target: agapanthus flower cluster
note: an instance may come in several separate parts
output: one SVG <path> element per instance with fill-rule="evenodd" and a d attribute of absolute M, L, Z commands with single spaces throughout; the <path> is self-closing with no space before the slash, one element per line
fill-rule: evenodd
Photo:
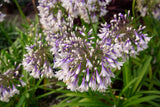
<path fill-rule="evenodd" d="M 27 84 L 20 79 L 21 76 L 23 76 L 19 74 L 19 67 L 22 65 L 20 65 L 15 69 L 9 69 L 3 73 L 2 72 L 1 70 L 0 77 L 0 85 L 1 83 L 0 88 L 0 100 L 4 102 L 9 102 L 10 98 L 14 96 L 15 94 L 19 94 L 20 93 L 18 89 L 16 88 L 21 86 L 22 86 L 22 87 L 26 85 Z"/>
<path fill-rule="evenodd" d="M 124 15 L 122 14 L 114 15 L 114 19 L 111 20 L 109 24 L 108 23 L 102 24 L 102 28 L 100 28 L 99 34 L 97 34 L 98 30 L 92 27 L 91 19 L 94 23 L 93 15 L 92 13 L 96 12 L 95 17 L 99 17 L 100 12 L 101 8 L 97 8 L 98 5 L 103 8 L 111 1 L 102 0 L 96 1 L 98 0 L 63 0 L 59 1 L 55 0 L 46 0 L 38 2 L 40 3 L 38 8 L 40 12 L 41 22 L 43 26 L 46 37 L 45 39 L 50 47 L 51 45 L 50 51 L 54 57 L 54 64 L 53 69 L 57 68 L 61 69 L 53 76 L 66 83 L 68 89 L 72 91 L 78 91 L 82 92 L 90 90 L 96 91 L 105 92 L 106 89 L 111 86 L 111 78 L 115 77 L 113 71 L 117 69 L 121 69 L 128 56 L 135 56 L 141 51 L 147 48 L 147 44 L 150 39 L 147 35 L 142 32 L 145 27 L 140 26 L 138 30 L 134 29 L 134 27 L 131 22 L 133 18 L 130 18 L 129 12 Z M 29 63 L 28 64 L 33 65 L 30 71 L 35 72 L 33 69 L 37 69 L 37 63 L 35 64 L 38 60 L 36 59 L 42 59 L 33 54 L 32 47 L 27 48 L 31 50 L 32 54 L 25 56 Z M 90 27 L 86 27 L 87 25 L 82 26 L 74 25 L 74 19 L 78 17 L 78 16 L 86 22 L 87 22 Z M 32 55 L 37 57 L 32 61 L 31 61 L 33 57 L 29 57 Z M 103 15 L 103 11 L 101 17 L 106 13 L 106 8 Z M 36 52 L 40 52 L 38 50 L 33 52 L 37 54 Z M 98 22 L 97 18 L 95 22 Z M 30 67 L 26 64 L 26 66 Z"/>
<path fill-rule="evenodd" d="M 109 4 L 110 0 L 39 0 L 39 6 L 37 7 L 39 11 L 40 21 L 43 26 L 45 30 L 45 34 L 48 35 L 53 34 L 59 31 L 61 31 L 59 32 L 65 31 L 67 26 L 72 26 L 73 24 L 73 20 L 79 16 L 81 16 L 79 17 L 85 21 L 85 22 L 90 23 L 91 20 L 93 23 L 98 21 L 98 17 L 96 16 L 103 16 L 107 13 L 106 6 L 107 5 Z"/>
<path fill-rule="evenodd" d="M 141 14 L 141 16 L 144 16 L 142 17 L 146 16 L 146 15 L 151 13 L 153 16 L 155 18 L 159 20 L 160 20 L 160 1 L 158 0 L 149 0 L 151 1 L 145 0 L 137 0 L 137 8 Z"/>
<path fill-rule="evenodd" d="M 98 34 L 98 37 L 102 39 L 102 40 L 109 39 L 109 43 L 113 44 L 114 45 L 113 48 L 114 52 L 118 53 L 118 55 L 117 56 L 125 58 L 128 58 L 125 56 L 134 56 L 134 57 L 141 51 L 147 48 L 149 46 L 147 45 L 151 38 L 146 36 L 148 35 L 147 34 L 143 34 L 143 30 L 145 29 L 145 26 L 140 25 L 137 31 L 136 29 L 135 29 L 133 24 L 131 23 L 133 19 L 133 17 L 130 17 L 130 11 L 127 12 L 129 13 L 124 15 L 120 13 L 117 15 L 119 16 L 115 15 L 114 14 L 114 18 L 110 21 L 109 25 L 108 23 L 102 24 L 102 28 L 100 30 L 100 34 Z"/>
<path fill-rule="evenodd" d="M 57 40 L 57 44 L 59 48 L 58 51 L 60 53 L 55 53 L 55 57 L 54 68 L 59 67 L 62 69 L 58 71 L 55 76 L 56 77 L 60 80 L 62 80 L 67 84 L 67 88 L 71 90 L 71 91 L 75 91 L 78 90 L 82 92 L 87 91 L 91 88 L 91 90 L 103 92 L 110 86 L 111 82 L 111 77 L 114 77 L 114 74 L 110 71 L 113 69 L 120 68 L 123 64 L 123 62 L 119 62 L 115 52 L 112 51 L 112 46 L 106 43 L 108 41 L 96 41 L 96 45 L 93 39 L 95 39 L 91 36 L 92 32 L 92 28 L 86 35 L 85 32 L 85 27 L 84 29 L 76 30 L 72 32 L 65 32 L 62 37 Z M 89 39 L 87 41 L 86 37 L 87 38 Z"/>
<path fill-rule="evenodd" d="M 60 80 L 62 80 L 67 84 L 67 88 L 71 90 L 72 91 L 80 90 L 81 92 L 88 91 L 90 87 L 90 89 L 96 91 L 104 92 L 111 84 L 111 77 L 115 77 L 111 70 L 120 69 L 121 69 L 121 67 L 128 57 L 129 56 L 135 56 L 141 51 L 147 48 L 147 44 L 151 37 L 147 37 L 147 34 L 143 34 L 142 31 L 145 27 L 140 25 L 138 30 L 134 29 L 133 24 L 132 26 L 131 22 L 133 18 L 130 19 L 129 15 L 129 11 L 128 14 L 124 15 L 120 13 L 118 16 L 114 14 L 114 19 L 110 20 L 110 24 L 104 23 L 106 24 L 102 24 L 102 28 L 100 29 L 100 33 L 96 36 L 100 37 L 95 40 L 95 37 L 91 36 L 93 33 L 92 29 L 88 32 L 85 31 L 85 27 L 72 31 L 64 32 L 61 37 L 57 37 L 56 43 L 57 49 L 55 52 L 57 51 L 59 53 L 54 53 L 55 55 L 55 59 L 54 68 L 59 67 L 62 69 L 61 70 L 57 72 L 55 76 Z"/>
<path fill-rule="evenodd" d="M 68 16 L 68 14 L 66 14 L 59 8 L 62 8 L 58 5 L 60 5 L 60 0 L 39 0 L 39 6 L 37 7 L 39 10 L 40 21 L 43 26 L 44 30 L 45 28 L 45 33 L 46 35 L 53 34 L 59 31 L 64 31 L 66 28 L 66 19 Z"/>
<path fill-rule="evenodd" d="M 30 73 L 30 75 L 34 77 L 34 78 L 38 78 L 43 77 L 52 78 L 54 74 L 53 71 L 52 64 L 50 62 L 50 57 L 52 57 L 48 50 L 49 48 L 48 44 L 47 43 L 43 43 L 41 39 L 40 40 L 36 39 L 34 43 L 30 45 L 26 46 L 27 52 L 24 56 L 22 64 L 23 64 L 24 70 L 25 70 Z M 41 33 L 39 34 L 38 34 L 37 38 L 40 37 L 41 37 Z"/>
<path fill-rule="evenodd" d="M 102 17 L 100 16 L 104 16 L 107 12 L 106 7 L 110 2 L 112 0 L 61 0 L 62 4 L 62 5 L 73 18 L 77 18 L 75 17 L 80 16 L 80 18 L 84 20 L 85 22 L 90 23 L 91 20 L 93 24 L 94 23 L 98 21 L 98 17 L 96 16 Z"/>

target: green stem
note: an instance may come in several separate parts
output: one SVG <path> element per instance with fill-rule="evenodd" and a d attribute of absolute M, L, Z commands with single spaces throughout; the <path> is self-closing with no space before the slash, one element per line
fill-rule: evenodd
<path fill-rule="evenodd" d="M 95 37 L 94 42 L 95 42 L 94 47 L 96 47 L 96 42 L 98 41 L 96 41 L 98 37 L 96 33 L 95 29 L 92 22 L 88 9 L 87 8 L 87 12 L 89 17 L 90 23 L 92 27 L 94 36 Z"/>
<path fill-rule="evenodd" d="M 135 18 L 135 9 L 134 11 L 135 7 L 135 4 L 136 0 L 133 0 L 132 7 L 133 18 L 134 16 Z"/>
<path fill-rule="evenodd" d="M 23 12 L 20 6 L 17 1 L 18 0 L 13 0 L 17 7 L 21 16 L 23 21 L 28 25 L 28 23 L 26 17 Z"/>

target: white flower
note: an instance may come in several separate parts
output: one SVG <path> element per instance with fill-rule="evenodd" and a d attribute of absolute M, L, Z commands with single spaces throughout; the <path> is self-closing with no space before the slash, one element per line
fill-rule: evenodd
<path fill-rule="evenodd" d="M 109 75 L 106 70 L 106 69 L 103 64 L 102 62 L 102 66 L 100 75 L 104 77 L 106 76 L 110 76 Z"/>
<path fill-rule="evenodd" d="M 13 97 L 13 95 L 18 94 L 19 94 L 19 90 L 17 90 L 17 89 L 13 84 L 13 88 L 11 92 L 10 90 L 10 96 Z"/>
<path fill-rule="evenodd" d="M 102 81 L 103 80 L 100 80 L 100 84 L 97 90 L 99 90 L 101 92 L 105 92 L 105 91 L 107 88 Z"/>
<path fill-rule="evenodd" d="M 100 77 L 97 70 L 96 71 L 96 75 L 97 83 L 99 84 L 101 79 L 100 78 Z"/>
<path fill-rule="evenodd" d="M 27 85 L 26 84 L 26 83 L 21 80 L 20 80 L 22 87 Z"/>
<path fill-rule="evenodd" d="M 89 82 L 90 74 L 89 73 L 89 69 L 87 69 L 86 80 L 88 82 Z"/>
<path fill-rule="evenodd" d="M 1 23 L 4 19 L 4 18 L 6 15 L 0 12 L 0 21 Z"/>
<path fill-rule="evenodd" d="M 78 88 L 79 91 L 81 92 L 88 91 L 88 86 L 85 82 L 85 77 L 84 77 L 81 84 Z"/>
<path fill-rule="evenodd" d="M 81 63 L 80 63 L 76 71 L 76 74 L 79 74 L 81 67 Z"/>
<path fill-rule="evenodd" d="M 78 79 L 74 81 L 69 83 L 67 86 L 67 89 L 70 89 L 72 91 L 76 91 L 78 86 L 78 80 L 80 79 Z"/>
<path fill-rule="evenodd" d="M 4 0 L 4 2 L 9 3 L 10 3 L 10 0 Z"/>
<path fill-rule="evenodd" d="M 92 69 L 93 66 L 89 59 L 87 59 L 86 67 L 89 67 L 87 68 Z"/>
<path fill-rule="evenodd" d="M 4 89 L 1 97 L 0 100 L 5 102 L 9 102 L 10 93 L 5 90 Z"/>
<path fill-rule="evenodd" d="M 97 84 L 95 78 L 95 76 L 92 76 L 90 81 L 89 84 L 89 88 L 90 86 L 92 90 L 95 91 L 97 90 Z"/>

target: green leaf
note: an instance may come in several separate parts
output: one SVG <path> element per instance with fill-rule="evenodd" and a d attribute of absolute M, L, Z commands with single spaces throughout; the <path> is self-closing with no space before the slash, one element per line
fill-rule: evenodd
<path fill-rule="evenodd" d="M 127 99 L 124 103 L 124 104 L 131 101 L 135 99 L 139 99 L 142 95 L 143 94 L 139 94 L 135 95 Z"/>
<path fill-rule="evenodd" d="M 136 82 L 138 78 L 135 78 L 127 84 L 123 89 L 120 94 L 119 97 L 121 97 L 126 90 L 130 87 L 131 87 L 132 84 Z"/>
<path fill-rule="evenodd" d="M 22 95 L 18 103 L 15 107 L 22 107 L 22 105 L 24 102 L 26 98 L 25 99 L 25 95 Z"/>
<path fill-rule="evenodd" d="M 159 107 L 160 104 L 158 103 L 156 103 L 152 101 L 148 101 L 148 103 L 155 107 Z"/>
<path fill-rule="evenodd" d="M 156 95 L 150 95 L 152 96 L 148 96 L 136 99 L 131 101 L 124 105 L 124 107 L 125 107 L 138 104 L 145 102 L 147 102 L 155 99 L 160 98 L 160 96 Z"/>
<path fill-rule="evenodd" d="M 35 98 L 37 99 L 41 99 L 39 98 L 45 97 L 52 94 L 56 92 L 57 91 L 53 90 L 49 92 L 48 92 L 37 97 Z"/>
<path fill-rule="evenodd" d="M 37 99 L 41 99 L 39 98 L 45 97 L 54 93 L 58 91 L 56 90 L 61 90 L 63 88 L 61 88 L 54 90 L 52 88 L 52 91 L 46 93 L 38 96 L 38 97 L 35 98 Z"/>
<path fill-rule="evenodd" d="M 147 58 L 144 64 L 141 69 L 139 69 L 138 73 L 139 71 L 138 81 L 136 82 L 132 91 L 132 94 L 134 94 L 137 90 L 141 88 L 140 86 L 142 85 L 142 80 L 144 79 L 145 75 L 146 74 L 148 74 L 146 73 L 150 70 L 148 70 L 152 57 L 151 56 L 147 57 Z"/>
<path fill-rule="evenodd" d="M 76 103 L 78 102 L 65 103 L 58 105 L 54 105 L 50 107 L 63 107 L 70 106 L 68 107 L 73 106 L 73 107 L 78 106 L 91 107 L 110 107 L 110 106 L 104 103 L 95 101 L 91 101 L 93 102 L 80 102 Z"/>
<path fill-rule="evenodd" d="M 129 60 L 128 60 L 124 63 L 123 70 L 123 83 L 125 87 L 129 82 L 131 78 L 130 79 L 131 75 L 130 76 L 131 72 L 130 67 Z"/>
<path fill-rule="evenodd" d="M 149 94 L 159 94 L 160 96 L 160 91 L 152 90 L 150 91 L 141 91 L 138 93 Z"/>

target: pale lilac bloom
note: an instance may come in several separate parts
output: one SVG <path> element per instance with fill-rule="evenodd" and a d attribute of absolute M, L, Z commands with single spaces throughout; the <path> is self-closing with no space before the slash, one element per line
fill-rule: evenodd
<path fill-rule="evenodd" d="M 107 38 L 110 38 L 111 40 L 111 45 L 113 45 L 113 51 L 117 53 L 116 57 L 126 57 L 127 59 L 127 55 L 134 56 L 135 56 L 141 51 L 147 48 L 149 46 L 147 45 L 151 38 L 152 37 L 147 37 L 147 34 L 143 34 L 142 32 L 145 27 L 145 26 L 140 25 L 137 31 L 135 28 L 133 28 L 131 24 L 128 24 L 132 22 L 133 18 L 134 17 L 130 18 L 129 19 L 130 15 L 130 11 L 128 11 L 128 13 L 124 15 L 120 13 L 118 15 L 114 15 L 114 19 L 111 20 L 109 25 L 106 23 L 101 25 L 103 26 L 100 30 L 101 33 L 97 35 L 103 40 Z M 125 60 L 120 63 L 118 61 L 119 66 L 118 68 L 119 70 L 121 65 L 122 67 L 122 62 L 126 61 Z M 106 36 L 106 37 L 104 36 L 105 34 Z M 114 66 L 113 64 L 112 66 Z M 120 32 L 122 33 L 119 33 Z"/>
<path fill-rule="evenodd" d="M 9 69 L 5 72 L 0 75 L 0 84 L 1 82 L 0 89 L 0 100 L 4 102 L 9 102 L 10 98 L 17 94 L 21 93 L 20 92 L 18 89 L 18 87 L 22 87 L 26 85 L 27 84 L 23 81 L 21 79 L 22 76 L 18 73 L 20 72 L 18 71 L 21 65 L 20 63 L 16 69 Z"/>
<path fill-rule="evenodd" d="M 43 77 L 52 78 L 54 76 L 53 69 L 51 66 L 51 63 L 47 60 L 49 60 L 47 54 L 48 56 L 47 51 L 49 50 L 46 50 L 50 48 L 49 47 L 47 44 L 43 44 L 40 40 L 38 41 L 36 41 L 34 45 L 28 46 L 26 46 L 27 52 L 24 56 L 24 58 L 22 64 L 24 68 L 24 70 L 25 70 L 30 73 L 30 75 L 34 77 L 35 78 L 39 78 Z"/>

